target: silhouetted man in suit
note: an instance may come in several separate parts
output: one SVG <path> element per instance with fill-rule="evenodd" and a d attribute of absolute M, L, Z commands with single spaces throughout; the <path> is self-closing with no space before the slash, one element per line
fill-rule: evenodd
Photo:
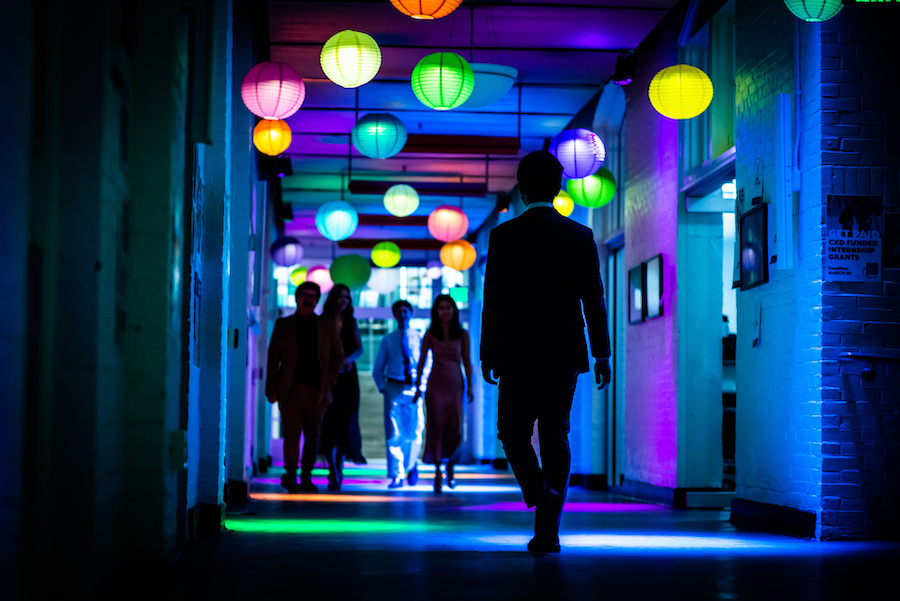
<path fill-rule="evenodd" d="M 560 215 L 551 204 L 561 185 L 562 167 L 552 154 L 540 150 L 523 157 L 518 168 L 519 191 L 526 206 L 526 212 L 491 230 L 485 277 L 481 348 L 482 371 L 486 382 L 494 385 L 499 378 L 498 434 L 528 507 L 535 507 L 535 535 L 527 547 L 533 553 L 560 552 L 558 529 L 570 473 L 569 416 L 578 373 L 590 371 L 583 326 L 587 323 L 596 380 L 601 389 L 610 382 L 607 318 L 597 250 L 591 229 Z M 535 419 L 538 423 L 541 466 L 530 442 Z"/>

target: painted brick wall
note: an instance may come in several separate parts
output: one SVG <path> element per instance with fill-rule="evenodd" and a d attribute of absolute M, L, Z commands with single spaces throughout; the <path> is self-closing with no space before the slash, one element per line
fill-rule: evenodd
<path fill-rule="evenodd" d="M 801 68 L 803 100 L 801 163 L 803 188 L 796 200 L 796 260 L 793 269 L 779 269 L 777 263 L 770 265 L 770 282 L 738 294 L 736 478 L 738 498 L 817 513 L 820 505 L 820 357 L 821 269 L 822 209 L 818 184 L 817 141 L 821 135 L 817 123 L 817 61 L 804 46 Z M 736 136 L 738 189 L 744 192 L 743 204 L 739 201 L 738 213 L 750 209 L 752 192 L 751 182 L 758 169 L 761 174 L 763 202 L 772 202 L 775 183 L 774 155 L 776 95 L 794 92 L 794 18 L 781 3 L 751 0 L 736 3 Z M 805 26 L 803 38 L 813 50 L 815 26 Z M 775 228 L 776 208 L 770 205 L 769 228 Z M 777 243 L 768 254 L 778 254 Z"/>
<path fill-rule="evenodd" d="M 663 118 L 653 109 L 646 94 L 650 79 L 661 69 L 677 62 L 677 35 L 683 15 L 684 3 L 669 15 L 635 52 L 637 68 L 633 82 L 626 87 L 625 148 L 624 222 L 625 226 L 625 268 L 630 269 L 659 253 L 663 253 L 665 270 L 663 285 L 665 317 L 626 327 L 625 479 L 670 488 L 677 487 L 677 319 L 675 266 L 677 258 L 676 250 L 678 181 L 678 122 Z"/>
<path fill-rule="evenodd" d="M 897 402 L 900 397 L 900 362 L 875 364 L 875 380 L 866 383 L 860 375 L 866 364 L 858 361 L 840 361 L 839 354 L 846 351 L 900 356 L 900 269 L 885 269 L 880 282 L 825 282 L 823 287 L 822 386 L 822 538 L 834 538 L 899 536 L 900 522 L 895 509 L 900 505 L 900 419 Z M 896 109 L 896 57 L 884 51 L 895 46 L 900 9 L 850 5 L 834 19 L 822 24 L 822 168 L 821 179 L 823 203 L 828 195 L 872 195 L 883 199 L 885 214 L 898 213 L 898 177 L 900 173 L 900 122 Z"/>

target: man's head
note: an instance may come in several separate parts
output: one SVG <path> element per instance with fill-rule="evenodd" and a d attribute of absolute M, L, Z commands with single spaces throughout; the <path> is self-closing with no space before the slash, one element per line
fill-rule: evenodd
<path fill-rule="evenodd" d="M 313 313 L 321 295 L 321 290 L 319 285 L 314 282 L 307 281 L 300 284 L 295 291 L 295 296 L 297 304 L 297 314 L 301 316 L 308 316 Z"/>
<path fill-rule="evenodd" d="M 521 195 L 526 204 L 537 202 L 551 202 L 560 189 L 561 185 L 563 168 L 555 156 L 546 151 L 536 151 L 527 155 L 520 161 L 517 172 L 517 178 Z"/>
<path fill-rule="evenodd" d="M 405 300 L 399 300 L 392 304 L 392 312 L 399 325 L 400 329 L 404 330 L 406 329 L 413 314 L 413 309 L 410 303 Z"/>

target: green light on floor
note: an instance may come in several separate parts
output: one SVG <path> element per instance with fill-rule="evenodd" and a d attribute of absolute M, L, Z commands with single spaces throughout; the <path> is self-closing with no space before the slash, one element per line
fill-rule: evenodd
<path fill-rule="evenodd" d="M 255 519 L 238 517 L 226 519 L 226 528 L 236 532 L 282 534 L 362 534 L 399 532 L 408 533 L 447 530 L 446 526 L 403 521 L 369 520 L 346 520 L 324 519 L 317 520 L 311 519 L 306 520 L 292 519 Z"/>

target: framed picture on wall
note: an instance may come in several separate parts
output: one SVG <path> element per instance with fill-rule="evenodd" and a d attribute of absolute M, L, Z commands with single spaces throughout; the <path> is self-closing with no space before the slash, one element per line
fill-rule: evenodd
<path fill-rule="evenodd" d="M 629 309 L 629 323 L 639 323 L 643 321 L 645 316 L 644 297 L 644 268 L 645 264 L 642 263 L 637 266 L 629 270 L 628 286 L 629 294 L 628 311 Z"/>
<path fill-rule="evenodd" d="M 649 319 L 661 316 L 663 313 L 663 302 L 662 298 L 663 284 L 663 270 L 662 272 L 663 262 L 662 255 L 658 254 L 646 262 L 645 293 L 646 318 Z"/>
<path fill-rule="evenodd" d="M 761 203 L 740 216 L 740 258 L 741 290 L 747 290 L 768 282 L 768 258 L 767 205 Z"/>

